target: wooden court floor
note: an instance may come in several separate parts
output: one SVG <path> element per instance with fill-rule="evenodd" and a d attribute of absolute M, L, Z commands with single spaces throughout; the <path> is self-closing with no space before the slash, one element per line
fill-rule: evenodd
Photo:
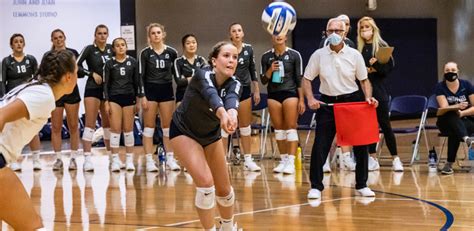
<path fill-rule="evenodd" d="M 369 174 L 368 184 L 376 193 L 375 199 L 355 197 L 353 192 L 355 173 L 346 171 L 333 170 L 332 174 L 325 174 L 324 180 L 326 187 L 321 200 L 307 201 L 309 164 L 305 163 L 302 170 L 298 170 L 295 175 L 272 174 L 272 169 L 277 162 L 268 158 L 259 163 L 264 167 L 260 173 L 244 172 L 242 166 L 228 165 L 236 195 L 235 220 L 243 230 L 438 230 L 442 229 L 457 230 L 474 230 L 474 174 L 457 172 L 453 175 L 445 176 L 435 173 L 429 173 L 425 164 L 407 167 L 403 173 L 394 173 L 387 167 Z M 22 172 L 17 174 L 30 194 L 48 230 L 199 230 L 200 226 L 194 207 L 194 187 L 191 177 L 185 172 L 173 172 L 162 169 L 157 173 L 148 173 L 144 171 L 144 158 L 142 154 L 134 157 L 139 168 L 134 172 L 111 173 L 108 169 L 108 156 L 98 154 L 92 158 L 97 168 L 94 173 L 84 173 L 80 167 L 77 171 L 52 172 L 53 155 L 42 155 L 44 170 L 33 172 L 31 159 L 24 160 Z M 78 165 L 82 166 L 83 158 L 78 156 Z M 11 230 L 3 223 L 3 230 Z M 63 160 L 68 163 L 67 155 Z"/>

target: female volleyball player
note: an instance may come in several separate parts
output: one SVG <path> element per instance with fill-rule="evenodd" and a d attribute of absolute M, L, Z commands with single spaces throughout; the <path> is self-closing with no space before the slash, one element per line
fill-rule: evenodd
<path fill-rule="evenodd" d="M 30 55 L 24 53 L 25 41 L 23 34 L 13 34 L 10 38 L 10 46 L 12 50 L 12 54 L 4 58 L 2 62 L 2 69 L 1 92 L 2 96 L 21 84 L 31 80 L 33 76 L 36 72 L 38 67 L 37 61 L 34 56 Z M 35 135 L 29 144 L 33 158 L 33 170 L 41 170 L 41 164 L 39 160 L 40 144 L 40 140 L 38 135 Z M 10 168 L 15 171 L 21 171 L 21 165 L 16 159 L 10 163 Z"/>
<path fill-rule="evenodd" d="M 112 157 L 111 170 L 114 172 L 120 171 L 122 164 L 118 155 L 119 151 L 120 138 L 122 131 L 124 135 L 124 141 L 126 148 L 126 162 L 125 166 L 126 170 L 131 171 L 135 170 L 133 162 L 134 135 L 133 131 L 134 117 L 136 109 L 135 104 L 139 101 L 138 97 L 143 95 L 138 92 L 142 88 L 139 84 L 138 64 L 135 58 L 126 55 L 127 47 L 125 39 L 121 38 L 115 38 L 112 44 L 115 55 L 111 60 L 107 61 L 104 67 L 104 87 L 105 109 L 109 116 L 111 127 L 111 132 L 110 143 L 112 151 Z"/>
<path fill-rule="evenodd" d="M 64 96 L 56 102 L 56 108 L 51 115 L 51 123 L 52 127 L 51 136 L 51 142 L 57 159 L 53 166 L 53 170 L 59 170 L 63 168 L 63 163 L 61 159 L 61 151 L 62 137 L 61 133 L 62 129 L 64 109 L 66 112 L 66 116 L 68 129 L 70 136 L 71 151 L 70 156 L 69 170 L 73 170 L 77 169 L 75 158 L 78 151 L 80 138 L 79 137 L 78 123 L 79 121 L 79 104 L 81 100 L 78 87 L 76 85 L 72 93 Z M 79 55 L 78 52 L 74 49 L 66 47 L 66 37 L 64 32 L 60 29 L 54 29 L 51 34 L 52 50 L 67 50 L 73 53 L 76 59 Z"/>
<path fill-rule="evenodd" d="M 209 57 L 209 63 L 213 67 L 213 71 L 198 70 L 189 85 L 181 104 L 174 113 L 170 129 L 170 139 L 177 156 L 193 178 L 196 185 L 195 203 L 201 223 L 206 230 L 215 230 L 214 217 L 214 208 L 216 200 L 221 217 L 221 230 L 233 230 L 233 206 L 235 198 L 227 168 L 225 153 L 221 139 L 221 129 L 230 134 L 236 131 L 240 89 L 240 83 L 233 77 L 237 64 L 238 53 L 237 48 L 228 42 L 220 42 L 214 46 Z"/>
<path fill-rule="evenodd" d="M 109 150 L 110 130 L 109 119 L 105 110 L 103 94 L 103 67 L 106 61 L 112 57 L 112 46 L 107 44 L 108 32 L 107 26 L 101 24 L 95 27 L 95 36 L 94 43 L 85 47 L 78 58 L 79 74 L 81 76 L 87 75 L 88 77 L 84 94 L 85 118 L 85 126 L 82 138 L 85 158 L 84 165 L 84 171 L 93 171 L 94 169 L 91 157 L 91 152 L 92 138 L 95 131 L 96 123 L 98 112 L 100 109 L 102 127 L 104 132 L 104 140 L 107 150 Z M 84 61 L 86 62 L 88 69 L 86 69 L 82 66 Z"/>
<path fill-rule="evenodd" d="M 37 74 L 37 79 L 24 84 L 22 84 L 8 92 L 0 102 L 0 206 L 0 219 L 6 222 L 16 230 L 34 230 L 42 227 L 42 221 L 37 213 L 22 184 L 16 175 L 9 168 L 4 167 L 8 163 L 17 159 L 20 154 L 22 149 L 41 129 L 55 108 L 55 101 L 61 98 L 63 95 L 72 93 L 77 81 L 77 67 L 73 53 L 66 50 L 48 52 L 43 58 Z"/>
<path fill-rule="evenodd" d="M 175 104 L 172 83 L 174 70 L 173 69 L 174 62 L 177 57 L 177 51 L 164 43 L 166 37 L 166 33 L 163 25 L 157 23 L 153 23 L 148 26 L 147 31 L 149 46 L 141 51 L 139 63 L 140 63 L 140 77 L 143 82 L 145 96 L 141 102 L 144 113 L 144 122 L 143 141 L 146 157 L 146 170 L 150 172 L 158 171 L 152 156 L 153 148 L 153 139 L 156 122 L 157 109 L 159 111 L 161 124 L 163 132 L 163 140 L 166 153 L 166 164 L 172 171 L 178 171 L 181 169 L 174 158 L 173 150 L 169 143 L 169 128 L 172 115 L 175 109 Z"/>
<path fill-rule="evenodd" d="M 278 36 L 272 36 L 273 49 L 269 50 L 262 56 L 261 63 L 261 80 L 263 84 L 268 84 L 267 88 L 268 94 L 268 106 L 272 124 L 275 129 L 275 135 L 282 160 L 278 166 L 272 170 L 278 173 L 293 174 L 295 171 L 294 161 L 298 143 L 297 125 L 298 113 L 302 114 L 305 110 L 304 95 L 301 87 L 302 69 L 302 59 L 299 52 L 286 46 L 287 35 L 280 35 Z"/>

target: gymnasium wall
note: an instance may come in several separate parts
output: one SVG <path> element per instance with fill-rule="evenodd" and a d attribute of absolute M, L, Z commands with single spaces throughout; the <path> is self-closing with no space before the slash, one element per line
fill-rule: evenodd
<path fill-rule="evenodd" d="M 260 18 L 263 8 L 272 1 L 264 0 L 240 0 L 236 1 L 228 0 L 213 1 L 209 0 L 136 0 L 137 44 L 139 50 L 146 45 L 146 37 L 145 26 L 151 22 L 160 22 L 166 26 L 167 34 L 167 43 L 181 51 L 180 38 L 186 33 L 195 33 L 199 41 L 199 53 L 206 56 L 213 44 L 228 37 L 228 25 L 236 21 L 242 23 L 245 33 L 245 40 L 254 46 L 257 62 L 259 64 L 261 54 L 271 47 L 270 36 L 262 29 Z M 288 2 L 294 6 L 300 18 L 328 18 L 343 13 L 347 14 L 352 18 L 359 18 L 366 15 L 376 18 L 429 18 L 436 19 L 437 37 L 432 39 L 437 40 L 437 69 L 437 75 L 441 79 L 442 65 L 449 60 L 456 60 L 460 65 L 463 76 L 474 76 L 474 67 L 470 54 L 474 53 L 474 49 L 472 29 L 474 12 L 473 1 L 465 0 L 377 0 L 378 6 L 375 11 L 367 11 L 365 6 L 366 0 L 289 0 Z M 382 32 L 387 31 L 387 35 L 391 28 L 381 28 Z M 415 63 L 406 69 L 417 68 Z M 320 29 L 315 29 L 314 33 L 320 35 Z M 389 42 L 392 38 L 385 37 Z M 291 38 L 288 44 L 292 44 Z M 415 53 L 420 51 L 414 49 Z"/>

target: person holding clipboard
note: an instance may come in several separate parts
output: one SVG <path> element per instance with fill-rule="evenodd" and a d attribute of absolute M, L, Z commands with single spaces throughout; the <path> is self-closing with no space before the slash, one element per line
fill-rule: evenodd
<path fill-rule="evenodd" d="M 373 18 L 366 16 L 360 19 L 357 24 L 357 30 L 358 34 L 357 39 L 357 47 L 363 56 L 368 73 L 368 78 L 372 84 L 373 92 L 373 97 L 379 100 L 379 105 L 376 110 L 377 112 L 377 118 L 385 138 L 387 146 L 393 159 L 392 164 L 393 171 L 399 172 L 403 171 L 403 166 L 398 156 L 395 136 L 390 123 L 389 112 L 389 94 L 384 82 L 387 76 L 394 67 L 394 60 L 392 56 L 393 48 L 388 46 L 387 42 L 383 40 L 380 34 L 380 31 Z M 379 164 L 376 158 L 376 143 L 369 145 L 369 171 L 374 171 L 380 168 Z"/>
<path fill-rule="evenodd" d="M 472 107 L 474 100 L 474 90 L 472 85 L 468 80 L 458 79 L 458 65 L 454 62 L 447 62 L 444 67 L 444 80 L 437 84 L 435 90 L 436 97 L 439 107 L 437 125 L 442 134 L 448 134 L 448 158 L 444 167 L 442 168 L 441 173 L 448 175 L 453 174 L 452 165 L 455 161 L 460 142 L 466 142 L 470 148 L 474 140 L 468 136 L 474 132 L 474 107 Z"/>

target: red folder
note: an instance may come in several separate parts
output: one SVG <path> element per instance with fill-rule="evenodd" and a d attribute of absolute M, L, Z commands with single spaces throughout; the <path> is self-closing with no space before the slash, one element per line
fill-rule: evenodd
<path fill-rule="evenodd" d="M 376 108 L 372 105 L 370 105 L 366 102 L 352 102 L 350 103 L 338 103 L 334 104 L 334 112 L 337 136 L 337 144 L 340 146 L 353 146 L 366 145 L 378 142 L 379 140 L 379 129 L 376 112 Z"/>

